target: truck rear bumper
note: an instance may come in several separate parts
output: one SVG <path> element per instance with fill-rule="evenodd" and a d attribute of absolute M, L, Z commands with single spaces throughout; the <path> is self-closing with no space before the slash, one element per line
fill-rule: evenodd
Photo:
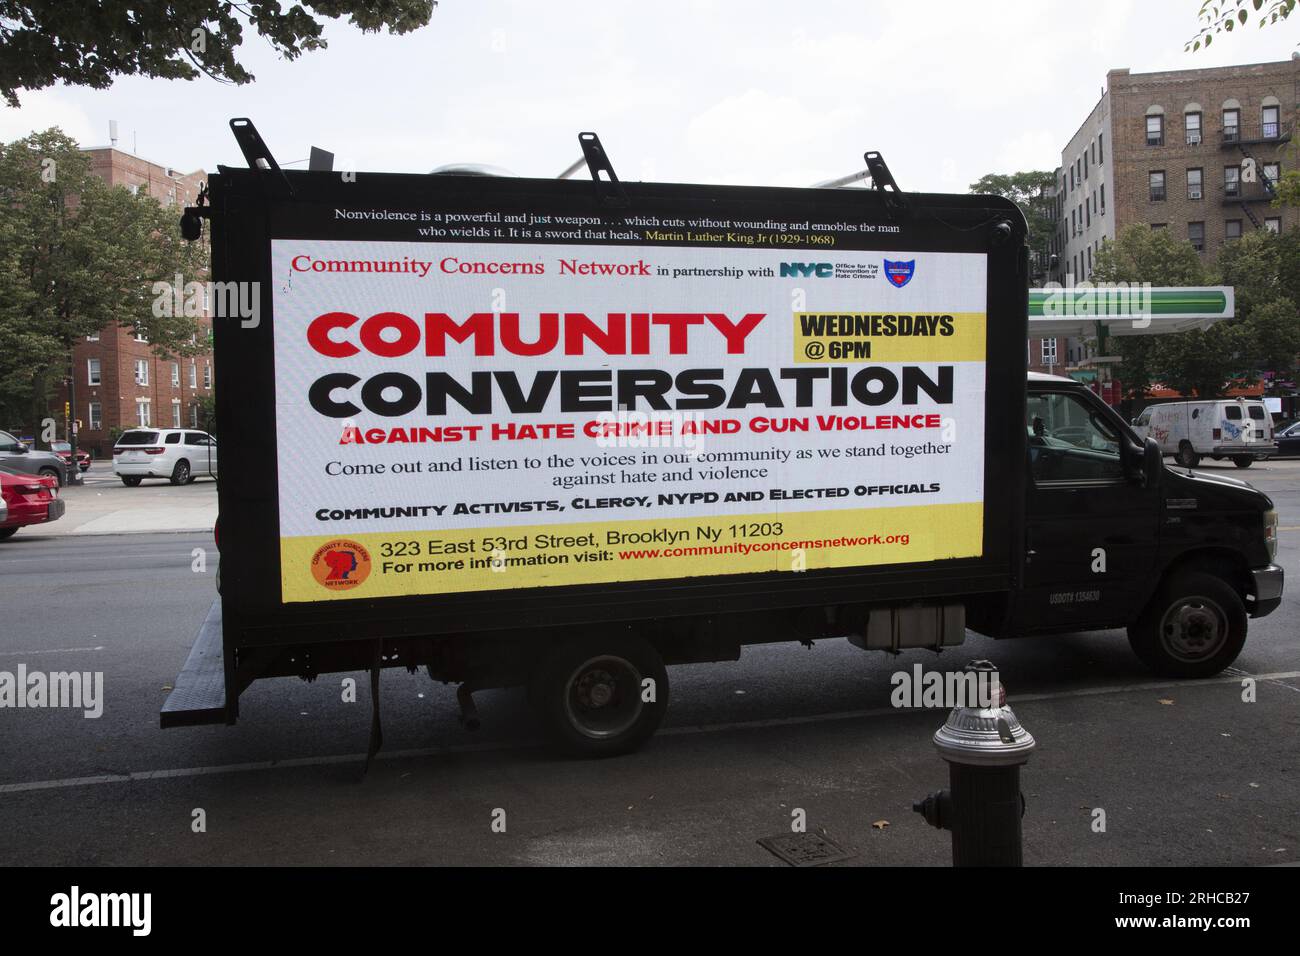
<path fill-rule="evenodd" d="M 1270 565 L 1264 568 L 1252 570 L 1254 602 L 1251 611 L 1251 617 L 1262 617 L 1270 613 L 1280 605 L 1284 586 L 1284 571 L 1280 566 Z"/>
<path fill-rule="evenodd" d="M 219 596 L 212 604 L 195 640 L 189 655 L 160 712 L 160 727 L 165 729 L 170 727 L 228 723 L 222 629 L 222 604 Z"/>

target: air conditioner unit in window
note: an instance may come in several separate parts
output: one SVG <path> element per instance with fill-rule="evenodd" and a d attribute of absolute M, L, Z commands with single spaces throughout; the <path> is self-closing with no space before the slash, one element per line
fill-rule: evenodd
<path fill-rule="evenodd" d="M 1202 198 L 1202 192 L 1200 187 L 1190 187 L 1188 191 L 1188 199 L 1198 200 Z"/>
<path fill-rule="evenodd" d="M 1187 134 L 1187 145 L 1199 145 L 1201 142 L 1201 136 L 1200 132 L 1195 132 L 1189 131 Z"/>

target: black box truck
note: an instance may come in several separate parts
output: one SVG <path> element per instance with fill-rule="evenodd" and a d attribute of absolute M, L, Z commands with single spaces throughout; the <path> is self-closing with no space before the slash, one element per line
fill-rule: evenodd
<path fill-rule="evenodd" d="M 241 691 L 258 678 L 370 671 L 377 729 L 380 668 L 424 668 L 434 680 L 457 683 L 466 721 L 478 688 L 524 686 L 552 738 L 574 754 L 603 755 L 632 751 L 656 730 L 669 698 L 666 664 L 738 659 L 743 645 L 841 636 L 866 649 L 957 646 L 969 629 L 1000 637 L 1125 626 L 1140 658 L 1162 673 L 1216 674 L 1240 652 L 1248 618 L 1271 612 L 1282 596 L 1271 501 L 1242 482 L 1171 472 L 1110 408 L 1072 380 L 1026 375 L 1028 273 L 1024 219 L 1012 202 L 988 196 L 899 193 L 878 155 L 868 154 L 876 188 L 850 191 L 620 182 L 594 135 L 581 135 L 591 182 L 457 174 L 411 175 L 281 170 L 247 119 L 233 121 L 249 169 L 222 168 L 209 179 L 208 204 L 186 210 L 186 235 L 210 221 L 218 425 L 220 592 L 160 718 L 163 726 L 236 721 Z"/>

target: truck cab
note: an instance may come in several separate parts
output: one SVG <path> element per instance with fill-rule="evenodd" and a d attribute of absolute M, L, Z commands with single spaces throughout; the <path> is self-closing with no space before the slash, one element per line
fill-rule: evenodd
<path fill-rule="evenodd" d="M 1126 627 L 1136 655 L 1157 672 L 1182 677 L 1210 676 L 1235 659 L 1245 641 L 1247 617 L 1264 617 L 1280 604 L 1284 571 L 1273 563 L 1277 544 L 1277 516 L 1269 497 L 1241 480 L 1165 469 L 1157 442 L 1140 440 L 1117 414 L 1086 387 L 1068 378 L 1030 373 L 1026 400 L 1027 467 L 1024 566 L 1012 616 L 1011 632 L 1017 635 Z"/>

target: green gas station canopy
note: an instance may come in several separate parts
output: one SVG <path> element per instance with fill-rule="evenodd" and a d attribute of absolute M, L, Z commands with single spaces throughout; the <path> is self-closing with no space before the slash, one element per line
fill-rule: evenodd
<path fill-rule="evenodd" d="M 1235 317 L 1233 287 L 1093 287 L 1085 285 L 1066 288 L 1043 288 L 1029 290 L 1029 329 L 1032 337 L 1166 334 L 1206 328 L 1215 322 Z"/>

